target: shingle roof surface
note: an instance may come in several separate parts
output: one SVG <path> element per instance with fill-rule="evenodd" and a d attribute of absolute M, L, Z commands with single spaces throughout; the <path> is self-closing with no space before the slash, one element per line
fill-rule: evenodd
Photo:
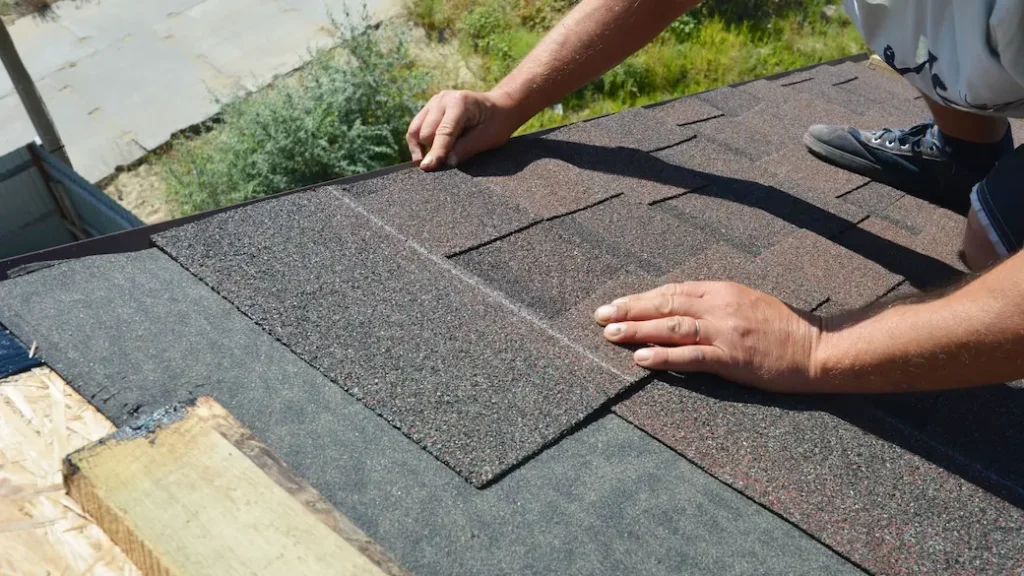
<path fill-rule="evenodd" d="M 124 426 L 167 405 L 201 394 L 213 396 L 255 435 L 408 570 L 420 576 L 477 576 L 481 574 L 677 575 L 684 574 L 746 575 L 857 574 L 862 572 L 808 536 L 706 474 L 620 417 L 606 413 L 486 489 L 477 489 L 293 353 L 163 253 L 154 250 L 79 259 L 0 284 L 0 316 L 18 335 L 38 341 L 44 360 L 117 425 Z"/>
<path fill-rule="evenodd" d="M 882 398 L 805 399 L 772 397 L 699 375 L 649 383 L 625 350 L 606 343 L 589 317 L 596 306 L 619 295 L 687 279 L 729 279 L 752 285 L 799 307 L 830 313 L 953 281 L 964 272 L 957 254 L 964 218 L 812 158 L 799 142 L 809 123 L 825 122 L 874 127 L 926 120 L 927 109 L 893 77 L 857 65 L 824 66 L 776 81 L 761 80 L 519 139 L 454 170 L 431 174 L 404 172 L 340 189 L 327 188 L 235 210 L 158 236 L 160 246 L 281 341 L 454 469 L 479 484 L 512 470 L 487 491 L 516 479 L 521 464 L 611 400 L 615 411 L 706 470 L 870 571 L 890 574 L 1011 573 L 1023 557 L 1024 470 L 1012 448 L 1024 432 L 1024 391 L 1004 386 L 964 393 Z"/>
<path fill-rule="evenodd" d="M 455 270 L 448 260 L 431 258 L 361 210 L 350 197 L 331 189 L 323 189 L 220 214 L 161 234 L 156 238 L 176 259 L 295 352 L 475 484 L 484 484 L 550 443 L 632 382 L 487 290 Z M 549 270 L 550 290 L 535 291 L 537 301 L 566 307 L 585 292 L 583 282 L 606 274 L 615 262 L 598 260 L 572 246 L 559 255 L 563 266 L 573 256 L 579 267 L 570 274 L 580 285 L 558 282 L 558 269 Z M 568 221 L 563 219 L 536 226 L 508 238 L 556 247 L 570 246 L 564 240 L 535 234 Z M 494 269 L 496 273 L 535 255 L 527 244 L 515 247 Z M 469 253 L 474 256 L 499 245 L 493 244 Z M 433 180 L 449 181 L 443 173 Z"/>

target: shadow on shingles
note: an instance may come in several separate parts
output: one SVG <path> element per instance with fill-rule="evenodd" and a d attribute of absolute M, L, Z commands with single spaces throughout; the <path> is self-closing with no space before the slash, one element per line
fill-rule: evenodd
<path fill-rule="evenodd" d="M 1024 433 L 1024 388 L 999 386 L 938 393 L 861 397 L 801 396 L 771 394 L 739 386 L 714 377 L 660 375 L 658 379 L 722 401 L 772 406 L 788 410 L 824 410 L 890 443 L 897 445 L 1019 507 L 1024 509 L 1024 461 L 1015 449 Z M 948 285 L 962 276 L 962 272 L 944 262 L 857 227 L 855 223 L 777 188 L 747 180 L 682 168 L 637 150 L 540 139 L 522 140 L 519 150 L 503 148 L 501 162 L 472 162 L 463 170 L 475 176 L 507 176 L 518 172 L 540 157 L 556 158 L 586 170 L 649 181 L 685 189 L 696 175 L 709 185 L 685 193 L 707 195 L 759 209 L 793 225 L 825 237 L 899 275 L 919 290 Z"/>
<path fill-rule="evenodd" d="M 774 394 L 738 385 L 716 376 L 705 374 L 682 375 L 662 373 L 654 377 L 659 381 L 723 402 L 761 405 L 791 411 L 817 411 L 826 412 L 887 442 L 908 451 L 1004 500 L 1014 506 L 1024 509 L 1024 464 L 1016 448 L 1024 432 L 1024 420 L 1020 416 L 1024 408 L 1024 388 L 1005 385 L 954 391 L 871 396 L 835 396 Z"/>
<path fill-rule="evenodd" d="M 475 177 L 508 176 L 518 173 L 540 158 L 555 158 L 585 170 L 651 182 L 680 188 L 682 193 L 704 195 L 742 204 L 762 211 L 790 224 L 822 236 L 906 279 L 916 289 L 923 290 L 949 284 L 962 276 L 962 272 L 944 262 L 857 227 L 858 222 L 848 220 L 778 188 L 760 183 L 681 167 L 635 149 L 605 147 L 588 144 L 533 138 L 511 142 L 497 151 L 484 155 L 460 169 Z M 694 174 L 709 185 L 685 192 L 693 182 Z"/>

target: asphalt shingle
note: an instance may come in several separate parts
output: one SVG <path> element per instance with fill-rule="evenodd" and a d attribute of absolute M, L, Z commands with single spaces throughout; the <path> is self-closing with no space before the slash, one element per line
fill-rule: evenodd
<path fill-rule="evenodd" d="M 871 182 L 840 196 L 841 200 L 865 210 L 871 215 L 875 215 L 883 213 L 906 195 L 904 193 L 884 184 L 876 182 Z"/>
<path fill-rule="evenodd" d="M 868 114 L 877 108 L 878 104 L 872 100 L 850 91 L 844 89 L 842 85 L 834 86 L 832 82 L 817 76 L 814 80 L 793 85 L 791 89 L 807 94 L 813 97 L 844 108 L 860 115 Z"/>
<path fill-rule="evenodd" d="M 520 204 L 533 216 L 544 219 L 551 218 L 582 209 L 620 193 L 603 185 L 590 174 L 556 156 L 557 143 L 546 143 L 539 139 L 520 139 L 492 152 L 484 154 L 461 165 L 460 170 L 475 177 L 477 182 Z M 551 182 L 558 182 L 558 186 L 552 186 Z"/>
<path fill-rule="evenodd" d="M 643 276 L 634 263 L 614 256 L 612 246 L 593 245 L 594 234 L 588 234 L 573 220 L 565 218 L 544 223 L 456 257 L 452 261 L 519 303 L 545 318 L 551 319 L 559 316 L 587 297 L 595 288 L 624 273 L 631 271 L 633 275 Z"/>
<path fill-rule="evenodd" d="M 613 409 L 726 483 L 808 531 L 811 535 L 874 573 L 894 574 L 1011 573 L 1018 568 L 1024 545 L 1017 536 L 1024 527 L 1024 511 L 912 452 L 922 440 L 883 418 L 874 416 L 855 401 L 773 395 L 739 387 L 710 376 L 693 375 L 668 383 L 654 382 Z"/>
<path fill-rule="evenodd" d="M 660 206 L 646 206 L 630 202 L 625 198 L 616 198 L 589 209 L 572 215 L 566 218 L 576 224 L 572 229 L 591 238 L 590 244 L 602 246 L 608 255 L 619 261 L 627 262 L 651 275 L 657 276 L 662 275 L 702 250 L 715 238 L 703 227 L 692 228 L 681 224 L 679 220 L 671 217 Z"/>
<path fill-rule="evenodd" d="M 565 574 L 600 576 L 612 573 L 675 576 L 682 574 L 861 574 L 857 569 L 816 541 L 701 471 L 632 425 L 611 414 L 596 419 L 483 491 L 476 489 L 282 345 L 163 253 L 151 251 L 86 258 L 0 283 L 0 319 L 24 339 L 37 340 L 45 361 L 117 425 L 124 425 L 169 404 L 203 394 L 213 396 L 288 465 L 412 573 L 423 576 L 475 576 L 481 574 Z"/>
<path fill-rule="evenodd" d="M 603 133 L 614 146 L 631 148 L 648 152 L 668 147 L 694 138 L 696 134 L 691 128 L 678 126 L 665 120 L 655 113 L 643 108 L 632 108 L 619 113 L 596 119 L 586 124 Z"/>
<path fill-rule="evenodd" d="M 651 106 L 650 110 L 667 121 L 679 125 L 684 125 L 697 123 L 724 115 L 724 113 L 706 102 L 694 96 L 688 96 L 655 106 Z"/>
<path fill-rule="evenodd" d="M 695 97 L 716 109 L 721 111 L 729 116 L 734 117 L 742 115 L 760 105 L 761 103 L 758 99 L 742 91 L 732 87 L 724 87 L 697 94 Z"/>
<path fill-rule="evenodd" d="M 459 274 L 442 259 L 429 258 L 358 210 L 353 202 L 326 189 L 293 195 L 231 211 L 155 236 L 161 247 L 292 350 L 473 483 L 482 486 L 555 439 L 629 384 L 629 379 L 606 368 L 480 286 L 474 279 Z"/>
<path fill-rule="evenodd" d="M 398 233 L 418 243 L 434 254 L 447 255 L 460 252 L 522 228 L 539 220 L 508 198 L 500 196 L 479 185 L 469 176 L 454 169 L 428 173 L 414 168 L 378 178 L 371 179 L 343 187 L 344 191 L 352 196 L 369 211 Z"/>
<path fill-rule="evenodd" d="M 872 261 L 816 234 L 802 230 L 788 237 L 759 258 L 759 262 L 766 267 L 785 270 L 802 284 L 826 290 L 831 301 L 850 307 L 857 307 L 871 303 L 897 286 L 903 278 Z"/>

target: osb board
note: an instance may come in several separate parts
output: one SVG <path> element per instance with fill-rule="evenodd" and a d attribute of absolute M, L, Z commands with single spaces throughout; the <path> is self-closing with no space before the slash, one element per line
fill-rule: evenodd
<path fill-rule="evenodd" d="M 0 380 L 0 575 L 78 574 L 105 575 L 141 574 L 140 572 L 65 492 L 62 481 L 62 460 L 65 455 L 112 432 L 114 426 L 49 368 L 42 367 Z"/>
<path fill-rule="evenodd" d="M 408 576 L 376 544 L 343 516 L 304 480 L 294 475 L 289 468 L 211 397 L 201 397 L 192 402 L 170 406 L 69 455 L 64 462 L 64 477 L 69 492 L 134 562 L 148 574 L 195 576 L 325 574 L 380 576 Z"/>

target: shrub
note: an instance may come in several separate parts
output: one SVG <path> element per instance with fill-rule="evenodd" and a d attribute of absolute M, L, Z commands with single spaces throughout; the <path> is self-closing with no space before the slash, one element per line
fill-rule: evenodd
<path fill-rule="evenodd" d="M 400 162 L 407 156 L 403 137 L 409 121 L 422 104 L 429 78 L 416 67 L 404 41 L 370 25 L 367 15 L 358 23 L 338 28 L 339 49 L 316 52 L 296 76 L 280 80 L 260 92 L 224 106 L 218 123 L 207 133 L 195 138 L 177 137 L 160 163 L 167 185 L 168 196 L 181 215 L 211 209 Z"/>

